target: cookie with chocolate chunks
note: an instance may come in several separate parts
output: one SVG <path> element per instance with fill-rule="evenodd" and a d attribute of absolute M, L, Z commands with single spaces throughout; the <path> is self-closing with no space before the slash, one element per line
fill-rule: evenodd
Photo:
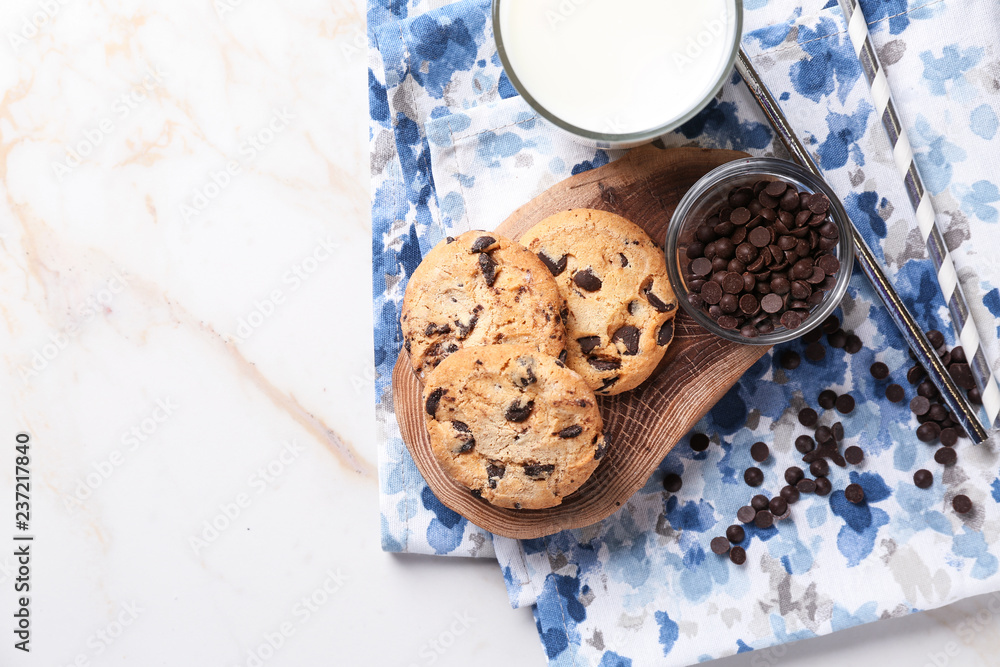
<path fill-rule="evenodd" d="M 548 268 L 568 306 L 567 331 L 568 366 L 580 374 L 596 393 L 609 395 L 634 389 L 652 374 L 673 338 L 673 319 L 677 310 L 676 298 L 670 286 L 663 251 L 641 228 L 622 217 L 609 212 L 587 209 L 573 209 L 546 218 L 527 231 L 520 240 Z M 727 289 L 736 290 L 744 279 L 734 272 Z M 724 286 L 718 285 L 721 299 Z"/>
<path fill-rule="evenodd" d="M 606 450 L 602 421 L 594 393 L 578 374 L 527 344 L 467 347 L 455 352 L 428 374 L 423 392 L 425 418 L 433 454 L 446 473 L 476 496 L 499 507 L 515 509 L 539 509 L 556 506 L 583 484 L 596 469 Z"/>
<path fill-rule="evenodd" d="M 493 232 L 472 231 L 443 241 L 430 251 L 410 278 L 404 298 L 401 321 L 404 344 L 416 373 L 422 379 L 449 355 L 465 347 L 509 343 L 533 344 L 540 351 L 555 357 L 566 348 L 565 330 L 562 319 L 564 300 L 549 269 L 537 256 L 520 245 Z"/>

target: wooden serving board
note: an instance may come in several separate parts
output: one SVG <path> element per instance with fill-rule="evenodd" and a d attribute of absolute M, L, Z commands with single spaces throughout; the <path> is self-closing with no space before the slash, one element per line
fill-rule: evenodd
<path fill-rule="evenodd" d="M 535 538 L 596 523 L 614 513 L 628 498 L 643 486 L 669 451 L 769 348 L 731 343 L 710 333 L 680 310 L 675 319 L 675 336 L 654 376 L 632 391 L 598 399 L 611 447 L 591 478 L 559 506 L 542 510 L 514 510 L 499 508 L 471 495 L 470 491 L 452 480 L 438 465 L 432 453 L 424 421 L 420 383 L 403 351 L 392 374 L 394 406 L 402 436 L 422 475 L 441 502 L 479 526 L 495 534 L 513 538 Z M 666 149 L 644 146 L 605 166 L 562 181 L 514 212 L 496 231 L 515 240 L 536 223 L 557 212 L 572 208 L 590 208 L 611 211 L 636 223 L 662 246 L 670 217 L 684 194 L 699 178 L 721 164 L 747 156 L 741 152 L 692 148 Z"/>

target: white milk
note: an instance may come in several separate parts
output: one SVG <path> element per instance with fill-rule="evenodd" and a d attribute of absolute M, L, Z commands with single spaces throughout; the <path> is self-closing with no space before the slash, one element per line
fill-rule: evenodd
<path fill-rule="evenodd" d="M 548 112 L 576 127 L 595 132 L 621 134 L 655 129 L 683 116 L 703 102 L 723 74 L 734 43 L 735 9 L 733 0 L 500 0 L 500 25 L 502 40 L 513 71 L 529 94 Z"/>

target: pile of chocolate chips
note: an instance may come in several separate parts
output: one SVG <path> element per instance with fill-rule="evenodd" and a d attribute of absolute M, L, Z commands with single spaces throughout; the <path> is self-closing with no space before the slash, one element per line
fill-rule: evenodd
<path fill-rule="evenodd" d="M 773 332 L 779 325 L 793 330 L 805 321 L 814 307 L 822 303 L 826 291 L 833 289 L 837 282 L 836 275 L 841 267 L 834 251 L 840 240 L 838 227 L 828 216 L 830 201 L 825 195 L 800 192 L 784 181 L 759 180 L 753 187 L 741 187 L 731 191 L 725 204 L 697 228 L 694 239 L 685 247 L 689 261 L 685 277 L 689 302 L 706 313 L 724 329 L 739 330 L 744 337 L 752 338 Z"/>

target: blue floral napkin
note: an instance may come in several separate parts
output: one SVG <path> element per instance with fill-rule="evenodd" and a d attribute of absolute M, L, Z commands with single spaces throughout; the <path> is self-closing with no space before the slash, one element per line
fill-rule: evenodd
<path fill-rule="evenodd" d="M 620 512 L 597 526 L 525 542 L 491 536 L 442 506 L 424 484 L 403 445 L 392 410 L 389 376 L 401 345 L 397 314 L 407 278 L 428 249 L 447 234 L 473 228 L 492 228 L 524 202 L 567 176 L 603 165 L 620 154 L 581 147 L 550 128 L 518 97 L 498 64 L 485 0 L 464 0 L 433 9 L 415 5 L 370 5 L 373 208 L 373 281 L 383 548 L 392 551 L 498 557 L 514 605 L 533 605 L 541 639 L 552 664 L 684 664 L 813 636 L 999 589 L 996 443 L 958 445 L 959 464 L 946 469 L 932 462 L 934 448 L 917 441 L 907 403 L 891 404 L 868 370 L 874 360 L 886 362 L 911 398 L 905 346 L 868 285 L 856 274 L 840 312 L 845 327 L 861 336 L 866 348 L 854 356 L 829 347 L 826 358 L 786 372 L 774 363 L 779 352 L 803 346 L 792 342 L 760 360 L 696 428 L 714 440 L 708 451 L 695 454 L 684 440 Z M 998 20 L 986 8 L 969 3 L 913 2 L 862 2 L 953 253 L 991 363 L 999 365 L 1000 251 L 994 243 L 1000 198 L 994 144 L 998 129 L 995 69 Z M 755 1 L 746 4 L 744 45 L 919 320 L 953 338 L 946 310 L 836 3 Z M 757 492 L 777 494 L 785 467 L 801 462 L 790 443 L 804 431 L 794 416 L 824 388 L 853 394 L 858 408 L 843 420 L 847 445 L 857 444 L 867 452 L 864 464 L 831 473 L 835 491 L 827 498 L 807 496 L 792 508 L 792 517 L 767 530 L 748 529 L 748 563 L 740 568 L 709 552 L 708 542 L 735 521 L 735 511 Z M 745 88 L 735 75 L 705 111 L 663 141 L 668 144 L 733 148 L 760 155 L 782 154 Z M 750 444 L 759 439 L 772 446 L 762 490 L 751 490 L 742 481 Z M 913 487 L 912 472 L 923 466 L 935 472 L 935 486 L 924 492 Z M 950 500 L 957 492 L 971 496 L 977 508 L 963 517 L 950 510 Z M 852 481 L 866 489 L 865 504 L 847 503 L 842 490 Z M 685 486 L 676 494 L 662 490 L 666 473 L 682 474 Z"/>

